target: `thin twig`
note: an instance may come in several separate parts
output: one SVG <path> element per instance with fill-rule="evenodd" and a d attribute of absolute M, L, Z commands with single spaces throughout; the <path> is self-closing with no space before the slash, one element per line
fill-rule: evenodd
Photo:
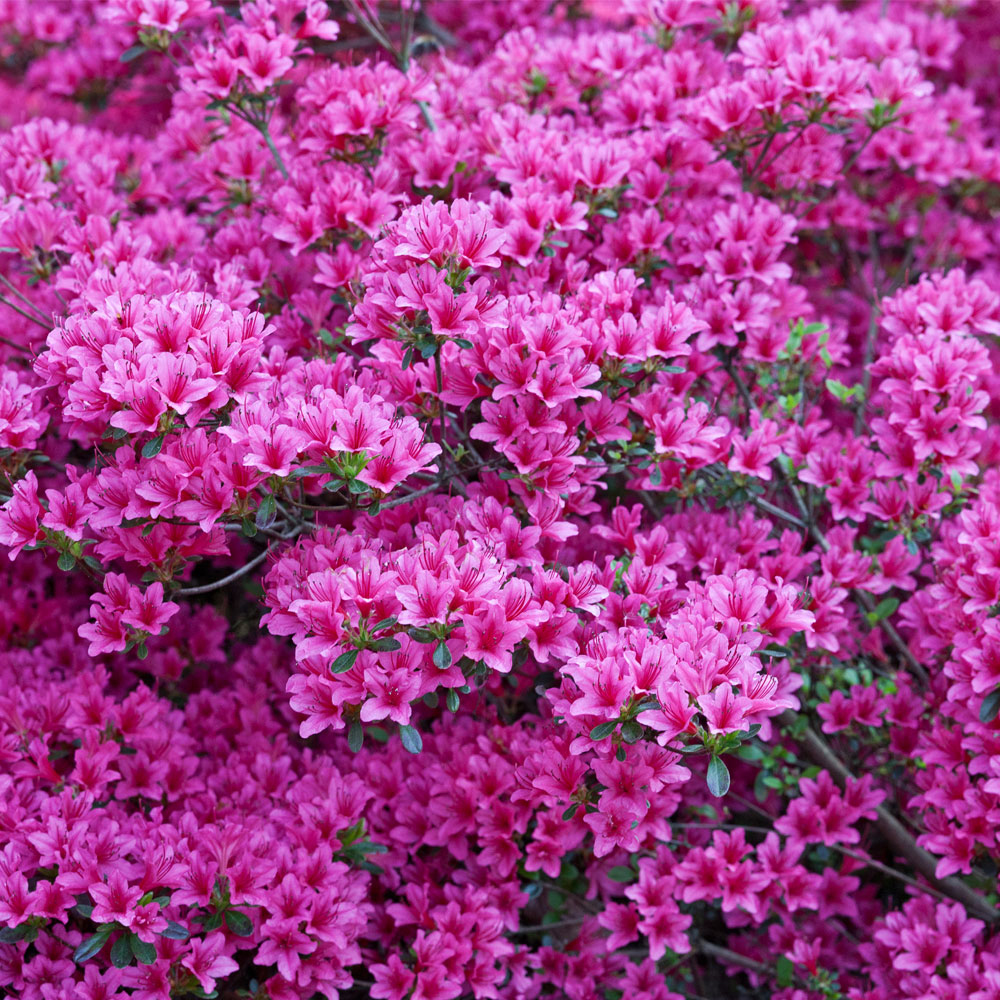
<path fill-rule="evenodd" d="M 829 849 L 857 860 L 867 867 L 871 867 L 894 879 L 915 889 L 941 900 L 947 900 L 952 898 L 934 886 L 918 880 L 861 852 L 855 851 L 838 844 L 824 845 Z M 672 829 L 741 830 L 750 833 L 770 834 L 775 832 L 774 828 L 736 823 L 669 822 Z"/>
<path fill-rule="evenodd" d="M 176 593 L 181 596 L 194 596 L 209 593 L 222 588 L 250 573 L 266 559 L 271 551 L 269 547 L 263 551 L 244 565 L 227 576 L 214 582 L 200 586 L 179 589 Z"/>
<path fill-rule="evenodd" d="M 544 932 L 557 929 L 575 928 L 580 927 L 587 919 L 593 919 L 593 915 L 591 914 L 586 916 L 556 921 L 548 924 L 533 925 L 520 927 L 516 930 L 511 932 L 513 935 Z"/>
<path fill-rule="evenodd" d="M 259 120 L 250 121 L 262 136 L 271 153 L 273 159 L 280 173 L 285 180 L 289 180 L 289 173 L 276 146 L 273 138 L 269 130 L 267 123 Z"/>
<path fill-rule="evenodd" d="M 0 274 L 0 281 L 34 312 L 41 320 L 51 325 L 52 323 L 52 317 L 44 314 L 33 301 L 22 293 L 9 279 Z"/>
<path fill-rule="evenodd" d="M 0 335 L 0 342 L 15 350 L 19 351 L 33 357 L 33 352 L 28 348 L 4 336 Z"/>
<path fill-rule="evenodd" d="M 34 316 L 24 311 L 4 296 L 0 294 L 0 303 L 6 305 L 26 319 L 34 323 L 49 332 L 52 330 L 52 325 L 43 322 Z"/>
<path fill-rule="evenodd" d="M 798 487 L 791 477 L 779 463 L 774 464 L 784 484 L 789 490 L 804 522 L 813 538 L 824 552 L 828 552 L 832 546 L 812 517 Z M 927 671 L 917 659 L 907 643 L 893 625 L 885 619 L 877 623 L 921 683 L 926 687 L 931 683 Z M 724 367 L 750 411 L 757 409 L 745 383 L 731 365 L 724 363 Z M 874 611 L 875 605 L 870 595 L 865 591 L 853 588 L 850 593 L 868 614 Z"/>
<path fill-rule="evenodd" d="M 1000 913 L 984 898 L 957 878 L 951 877 L 940 879 L 936 877 L 937 859 L 918 844 L 912 836 L 883 804 L 876 807 L 876 825 L 892 849 L 909 861 L 913 868 L 944 894 L 962 904 L 968 912 L 990 924 L 997 923 Z M 842 788 L 853 775 L 826 741 L 813 729 L 807 726 L 803 734 L 797 737 L 812 760 L 827 770 Z M 794 714 L 786 712 L 779 718 L 787 724 L 794 723 Z"/>
<path fill-rule="evenodd" d="M 212 583 L 200 586 L 180 589 L 174 593 L 181 596 L 194 596 L 212 592 L 222 588 L 250 573 L 265 560 L 272 551 L 270 546 L 243 566 L 223 578 Z M 298 525 L 289 532 L 278 537 L 280 541 L 289 541 L 305 530 L 306 525 Z"/>
<path fill-rule="evenodd" d="M 702 939 L 697 942 L 698 950 L 707 956 L 714 958 L 723 963 L 738 966 L 757 975 L 774 980 L 777 975 L 776 970 L 767 965 L 727 948 Z M 796 979 L 804 985 L 803 981 L 796 974 Z"/>

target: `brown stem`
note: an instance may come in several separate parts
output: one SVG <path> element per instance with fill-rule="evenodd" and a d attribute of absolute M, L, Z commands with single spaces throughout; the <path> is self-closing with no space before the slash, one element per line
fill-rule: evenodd
<path fill-rule="evenodd" d="M 935 876 L 937 860 L 918 843 L 883 804 L 876 808 L 876 826 L 892 849 L 911 864 L 914 869 L 942 893 L 962 904 L 969 913 L 989 924 L 995 924 L 1000 918 L 1000 913 L 985 899 L 957 878 L 951 877 L 940 879 Z M 826 769 L 840 786 L 844 786 L 851 773 L 826 741 L 812 727 L 807 727 L 804 733 L 798 738 L 808 756 L 817 764 Z M 785 723 L 792 724 L 795 716 L 785 712 L 780 718 Z"/>
<path fill-rule="evenodd" d="M 25 311 L 4 296 L 0 294 L 0 303 L 4 304 L 19 314 L 24 318 L 48 331 L 52 329 L 51 325 L 44 323 L 33 315 Z"/>
<path fill-rule="evenodd" d="M 824 552 L 830 551 L 831 546 L 828 540 L 813 519 L 797 485 L 779 463 L 775 463 L 778 474 L 790 493 L 809 532 Z M 877 623 L 924 687 L 929 686 L 930 680 L 928 673 L 915 656 L 905 640 L 890 622 L 883 620 Z M 724 368 L 736 386 L 739 393 L 750 411 L 756 408 L 745 382 L 730 364 L 724 362 Z M 851 594 L 867 613 L 872 613 L 876 607 L 869 593 L 858 589 L 852 589 Z"/>
<path fill-rule="evenodd" d="M 32 300 L 25 295 L 10 281 L 4 276 L 0 275 L 0 280 L 13 294 L 30 308 L 40 320 L 52 326 L 52 318 L 44 314 Z"/>
<path fill-rule="evenodd" d="M 723 963 L 737 966 L 769 979 L 774 979 L 777 975 L 776 970 L 769 966 L 730 949 L 704 940 L 699 940 L 697 946 L 700 951 L 707 956 L 717 959 Z M 796 976 L 796 980 L 804 985 L 800 977 Z"/>

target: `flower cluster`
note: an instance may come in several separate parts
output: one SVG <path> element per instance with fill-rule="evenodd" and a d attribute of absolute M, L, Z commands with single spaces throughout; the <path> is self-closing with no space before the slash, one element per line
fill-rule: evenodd
<path fill-rule="evenodd" d="M 0 794 L 0 992 L 19 1000 L 163 1000 L 220 996 L 344 1000 L 662 1000 L 731 994 L 754 1000 L 1000 999 L 1000 472 L 1000 112 L 995 85 L 1000 9 L 988 0 L 801 4 L 788 0 L 381 0 L 35 0 L 0 0 Z"/>

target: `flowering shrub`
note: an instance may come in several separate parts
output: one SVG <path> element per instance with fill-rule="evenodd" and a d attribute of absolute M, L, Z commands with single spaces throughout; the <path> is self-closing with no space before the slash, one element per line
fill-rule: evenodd
<path fill-rule="evenodd" d="M 670 1000 L 726 996 L 784 1000 L 1000 1000 L 1000 107 L 995 96 L 1000 9 L 992 0 L 818 4 L 781 0 L 394 0 L 0 0 L 0 587 L 0 993 L 21 1000 L 228 998 L 383 1000 Z"/>

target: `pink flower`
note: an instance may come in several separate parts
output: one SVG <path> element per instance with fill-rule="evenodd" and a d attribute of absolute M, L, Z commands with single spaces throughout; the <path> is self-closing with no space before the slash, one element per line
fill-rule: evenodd
<path fill-rule="evenodd" d="M 0 543 L 9 546 L 8 559 L 13 560 L 27 546 L 39 544 L 43 538 L 41 523 L 46 514 L 38 498 L 38 483 L 34 472 L 28 471 L 24 478 L 13 485 L 10 500 L 0 508 Z"/>
<path fill-rule="evenodd" d="M 364 671 L 364 677 L 367 689 L 371 696 L 361 707 L 360 717 L 363 722 L 377 721 L 386 718 L 401 725 L 406 725 L 410 722 L 411 712 L 409 702 L 419 696 L 421 688 L 419 677 L 403 666 L 384 672 L 378 669 L 369 668 Z"/>
<path fill-rule="evenodd" d="M 511 668 L 510 655 L 514 647 L 527 633 L 527 627 L 509 621 L 503 609 L 497 605 L 490 605 L 485 611 L 471 618 L 464 619 L 466 648 L 465 655 L 474 660 L 482 660 L 488 667 L 501 673 L 508 673 Z"/>
<path fill-rule="evenodd" d="M 180 610 L 176 603 L 163 600 L 163 585 L 159 582 L 150 584 L 143 593 L 136 588 L 130 588 L 129 609 L 122 616 L 122 622 L 138 630 L 147 632 L 151 635 L 158 635 L 168 620 Z"/>
<path fill-rule="evenodd" d="M 415 981 L 415 975 L 410 969 L 406 967 L 398 956 L 394 954 L 389 954 L 386 964 L 378 964 L 371 966 L 369 970 L 375 982 L 370 991 L 371 996 L 380 1000 L 403 1000 L 407 996 Z"/>
<path fill-rule="evenodd" d="M 209 993 L 214 990 L 217 981 L 240 967 L 226 951 L 228 946 L 224 935 L 219 930 L 209 934 L 204 938 L 192 937 L 189 942 L 189 950 L 181 960 L 181 965 L 192 973 L 198 981 L 203 991 Z"/>
<path fill-rule="evenodd" d="M 118 869 L 112 871 L 106 883 L 100 882 L 92 884 L 88 891 L 94 903 L 92 918 L 97 923 L 117 923 L 130 928 L 136 918 L 137 904 L 143 893 L 141 887 L 129 887 L 128 880 Z"/>
<path fill-rule="evenodd" d="M 280 975 L 293 982 L 302 963 L 302 958 L 314 952 L 318 944 L 308 936 L 297 929 L 296 922 L 286 921 L 276 924 L 272 921 L 268 928 L 268 935 L 262 942 L 257 952 L 255 963 L 261 966 L 276 965 Z"/>

